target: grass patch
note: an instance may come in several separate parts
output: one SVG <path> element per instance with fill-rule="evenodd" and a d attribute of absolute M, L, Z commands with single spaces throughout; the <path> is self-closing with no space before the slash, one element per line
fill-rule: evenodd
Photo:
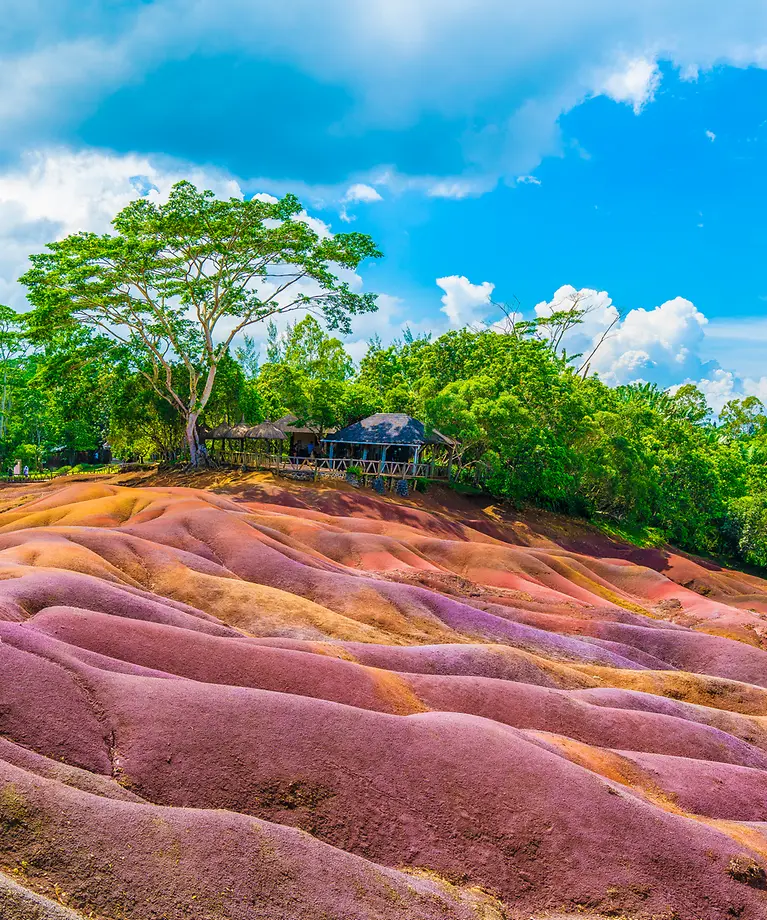
<path fill-rule="evenodd" d="M 633 544 L 641 548 L 659 548 L 665 546 L 668 542 L 666 535 L 658 528 L 640 525 L 620 525 L 615 522 L 599 521 L 591 521 L 599 530 L 610 538 Z"/>

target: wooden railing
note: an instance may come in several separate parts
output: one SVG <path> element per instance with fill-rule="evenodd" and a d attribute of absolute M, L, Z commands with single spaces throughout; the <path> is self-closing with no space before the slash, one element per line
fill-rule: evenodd
<path fill-rule="evenodd" d="M 369 460 L 357 460 L 349 458 L 312 458 L 253 452 L 231 451 L 211 451 L 210 454 L 217 463 L 274 471 L 280 473 L 289 473 L 311 475 L 315 477 L 344 478 L 350 468 L 358 470 L 358 475 L 366 477 L 382 476 L 386 478 L 408 479 L 417 478 L 447 480 L 449 472 L 446 464 L 430 462 L 404 462 Z"/>

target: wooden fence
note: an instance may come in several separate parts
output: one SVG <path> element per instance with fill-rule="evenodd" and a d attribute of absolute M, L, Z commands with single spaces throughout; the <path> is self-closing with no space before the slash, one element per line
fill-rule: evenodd
<path fill-rule="evenodd" d="M 449 480 L 449 467 L 445 464 L 440 464 L 433 462 L 403 462 L 368 460 L 358 460 L 347 458 L 313 458 L 254 452 L 232 451 L 211 451 L 210 455 L 217 463 L 271 471 L 315 478 L 329 478 L 344 479 L 350 469 L 356 470 L 359 475 L 365 477 L 381 477 L 395 479 L 410 479 Z"/>

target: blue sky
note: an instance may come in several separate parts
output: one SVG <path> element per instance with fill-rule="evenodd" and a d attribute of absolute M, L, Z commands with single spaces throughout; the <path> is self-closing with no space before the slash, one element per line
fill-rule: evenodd
<path fill-rule="evenodd" d="M 24 308 L 15 280 L 27 255 L 53 236 L 77 229 L 104 229 L 113 213 L 136 192 L 163 195 L 174 180 L 187 175 L 222 194 L 298 192 L 311 215 L 336 232 L 352 227 L 373 234 L 386 258 L 360 271 L 359 285 L 382 293 L 380 314 L 363 322 L 349 342 L 357 356 L 373 331 L 389 339 L 408 321 L 419 332 L 498 318 L 491 301 L 518 301 L 529 316 L 578 295 L 591 312 L 576 344 L 584 347 L 620 311 L 621 317 L 596 369 L 611 383 L 646 378 L 666 386 L 698 380 L 714 405 L 747 392 L 767 398 L 767 280 L 765 276 L 767 181 L 767 6 L 760 0 L 640 0 L 518 0 L 328 0 L 325 4 L 288 0 L 280 6 L 260 0 L 162 0 L 154 2 L 38 0 L 15 13 L 0 42 L 0 298 Z"/>

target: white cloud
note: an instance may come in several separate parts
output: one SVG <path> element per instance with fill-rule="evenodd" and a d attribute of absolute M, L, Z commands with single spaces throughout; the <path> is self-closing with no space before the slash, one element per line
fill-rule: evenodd
<path fill-rule="evenodd" d="M 373 186 L 363 183 L 356 183 L 349 187 L 344 196 L 343 201 L 347 203 L 371 203 L 383 200 L 379 192 Z"/>
<path fill-rule="evenodd" d="M 727 402 L 734 399 L 742 399 L 748 396 L 756 396 L 767 407 L 767 375 L 759 378 L 739 377 L 731 371 L 717 368 L 708 377 L 697 380 L 688 380 L 684 382 L 694 383 L 705 395 L 708 403 L 715 413 L 719 414 Z"/>
<path fill-rule="evenodd" d="M 427 179 L 425 183 L 427 197 L 453 199 L 458 200 L 483 194 L 487 189 L 487 183 L 483 180 L 450 178 L 441 180 L 431 180 Z"/>
<path fill-rule="evenodd" d="M 600 88 L 601 92 L 618 102 L 631 104 L 635 113 L 639 113 L 644 106 L 653 99 L 657 88 L 660 83 L 660 71 L 655 61 L 641 57 L 627 62 L 624 67 L 609 74 Z"/>
<path fill-rule="evenodd" d="M 368 204 L 384 200 L 379 192 L 373 186 L 363 183 L 355 183 L 348 188 L 341 200 L 342 205 L 339 215 L 343 221 L 348 223 L 353 221 L 357 218 L 347 210 L 346 204 L 351 204 L 359 203 Z"/>
<path fill-rule="evenodd" d="M 21 225 L 44 221 L 55 225 L 59 236 L 83 230 L 105 231 L 116 212 L 140 195 L 137 186 L 145 187 L 148 199 L 158 201 L 166 199 L 173 184 L 184 178 L 210 189 L 224 197 L 242 197 L 242 192 L 237 182 L 219 172 L 179 163 L 172 163 L 136 155 L 115 156 L 96 151 L 74 152 L 65 149 L 32 153 L 24 157 L 20 165 L 0 174 L 0 207 L 5 215 L 14 214 Z"/>
<path fill-rule="evenodd" d="M 115 213 L 144 191 L 151 200 L 164 200 L 175 182 L 185 177 L 223 196 L 239 196 L 241 192 L 237 183 L 215 171 L 162 162 L 135 155 L 115 156 L 97 152 L 74 153 L 65 149 L 30 154 L 17 166 L 0 173 L 0 301 L 23 310 L 25 303 L 24 292 L 15 280 L 27 267 L 29 254 L 40 250 L 50 241 L 81 230 L 106 232 Z"/>
<path fill-rule="evenodd" d="M 607 292 L 584 288 L 577 291 L 572 285 L 566 285 L 559 288 L 550 301 L 537 304 L 534 309 L 535 316 L 540 318 L 550 316 L 554 313 L 574 310 L 583 311 L 582 322 L 568 333 L 568 352 L 588 351 L 593 340 L 617 320 L 618 312 Z"/>
<path fill-rule="evenodd" d="M 767 321 L 760 318 L 709 322 L 706 316 L 688 300 L 677 297 L 651 309 L 633 309 L 622 316 L 607 293 L 565 285 L 559 289 L 551 300 L 535 306 L 535 315 L 541 317 L 576 306 L 585 311 L 584 322 L 566 334 L 563 343 L 569 355 L 588 355 L 609 331 L 590 363 L 590 372 L 598 374 L 605 383 L 613 386 L 647 380 L 672 390 L 684 383 L 695 383 L 705 395 L 712 409 L 718 414 L 728 400 L 755 395 L 767 405 L 767 377 L 745 373 L 741 358 L 746 343 L 755 344 L 762 357 L 767 335 Z M 731 370 L 721 366 L 720 361 L 730 365 Z"/>
<path fill-rule="evenodd" d="M 436 279 L 436 284 L 443 289 L 444 293 L 441 299 L 443 306 L 440 310 L 447 315 L 452 327 L 461 327 L 484 319 L 490 311 L 491 299 L 495 285 L 486 281 L 478 285 L 472 283 L 464 276 L 454 275 Z"/>
<path fill-rule="evenodd" d="M 516 181 L 521 184 L 530 184 L 538 186 L 542 184 L 540 179 L 532 175 L 527 175 L 525 176 L 518 176 Z"/>
<path fill-rule="evenodd" d="M 615 334 L 607 339 L 592 363 L 592 369 L 600 374 L 607 383 L 627 383 L 638 377 L 652 380 L 663 386 L 669 386 L 683 378 L 699 375 L 706 366 L 699 356 L 707 318 L 688 300 L 678 297 L 650 310 L 640 309 L 631 310 L 616 327 Z"/>
<path fill-rule="evenodd" d="M 706 130 L 705 135 L 712 143 L 716 140 L 716 135 L 713 131 L 709 130 Z"/>
<path fill-rule="evenodd" d="M 247 55 L 284 63 L 327 86 L 340 87 L 354 103 L 349 117 L 335 128 L 342 131 L 371 127 L 409 128 L 426 112 L 460 122 L 467 174 L 513 177 L 530 173 L 543 155 L 559 150 L 559 117 L 585 100 L 601 93 L 638 111 L 652 99 L 661 77 L 657 62 L 668 63 L 689 80 L 716 65 L 767 66 L 767 7 L 762 0 L 677 0 L 673 3 L 656 0 L 516 0 L 387 0 L 272 3 L 262 0 L 157 0 L 126 12 L 118 29 L 57 28 L 67 17 L 53 15 L 67 0 L 42 0 L 34 5 L 40 20 L 39 37 L 29 49 L 0 61 L 0 143 L 37 142 L 53 123 L 75 125 L 120 84 L 139 81 L 167 62 L 177 62 L 197 53 Z"/>
<path fill-rule="evenodd" d="M 328 224 L 320 219 L 310 215 L 304 210 L 293 219 L 303 222 L 313 230 L 320 238 L 325 239 L 332 237 L 332 233 Z"/>
<path fill-rule="evenodd" d="M 582 323 L 572 328 L 564 337 L 563 344 L 568 354 L 586 357 L 599 345 L 595 355 L 590 360 L 590 370 L 611 386 L 641 380 L 651 380 L 666 388 L 687 378 L 701 378 L 712 364 L 703 360 L 700 354 L 708 319 L 689 301 L 679 296 L 652 309 L 634 309 L 622 315 L 607 293 L 589 289 L 577 290 L 569 285 L 558 289 L 551 301 L 536 305 L 535 312 L 538 317 L 575 307 L 586 312 Z"/>

